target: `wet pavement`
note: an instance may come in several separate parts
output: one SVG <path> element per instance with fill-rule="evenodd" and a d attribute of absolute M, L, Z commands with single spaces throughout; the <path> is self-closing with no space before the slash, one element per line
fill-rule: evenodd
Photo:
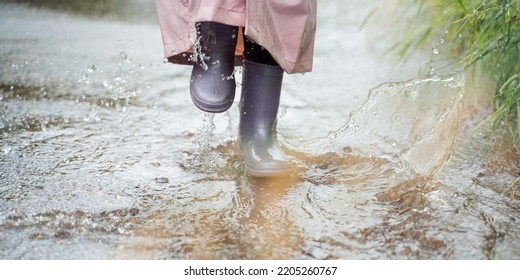
<path fill-rule="evenodd" d="M 213 115 L 200 112 L 191 102 L 188 91 L 190 67 L 163 63 L 161 38 L 152 1 L 126 1 L 123 9 L 120 1 L 88 1 L 29 2 L 0 1 L 0 259 L 520 259 L 520 202 L 515 194 L 520 184 L 518 159 L 507 130 L 492 132 L 486 87 L 465 80 L 468 74 L 445 69 L 426 71 L 438 54 L 420 53 L 403 66 L 385 52 L 391 42 L 384 26 L 390 26 L 382 14 L 388 7 L 375 1 L 320 1 L 314 71 L 308 74 L 285 75 L 278 125 L 278 139 L 296 166 L 292 175 L 284 178 L 258 179 L 246 175 L 236 153 L 238 99 L 228 113 Z M 366 15 L 377 5 L 376 16 L 360 29 Z M 237 81 L 241 74 L 237 67 Z"/>

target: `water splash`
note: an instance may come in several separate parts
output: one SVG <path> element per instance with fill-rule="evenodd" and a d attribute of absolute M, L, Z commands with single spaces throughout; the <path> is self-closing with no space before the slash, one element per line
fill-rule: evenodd
<path fill-rule="evenodd" d="M 450 155 L 449 144 L 457 135 L 458 113 L 460 87 L 444 78 L 434 76 L 430 82 L 422 79 L 382 86 L 374 90 L 370 100 L 356 95 L 360 88 L 373 84 L 373 56 L 367 52 L 371 43 L 350 23 L 340 36 L 326 27 L 316 54 L 317 71 L 292 85 L 310 95 L 295 94 L 280 110 L 284 121 L 296 121 L 293 113 L 312 114 L 306 104 L 317 101 L 320 108 L 330 106 L 319 88 L 326 84 L 331 97 L 351 94 L 356 111 L 348 121 L 351 125 L 318 140 L 314 146 L 302 137 L 296 151 L 306 151 L 297 176 L 270 180 L 246 177 L 236 149 L 236 130 L 239 113 L 236 107 L 214 117 L 215 131 L 208 115 L 205 123 L 189 101 L 188 68 L 163 66 L 150 53 L 161 54 L 161 46 L 146 48 L 146 44 L 157 45 L 157 27 L 139 27 L 84 19 L 42 16 L 38 11 L 22 6 L 20 16 L 30 11 L 31 17 L 13 17 L 10 9 L 0 9 L 9 32 L 2 33 L 2 48 L 6 54 L 0 91 L 2 107 L 0 111 L 0 158 L 3 174 L 0 178 L 0 228 L 1 258 L 8 259 L 137 259 L 448 259 L 519 258 L 520 240 L 518 185 L 518 162 L 510 140 L 503 142 L 491 137 L 491 125 L 472 130 L 487 114 L 470 111 L 452 159 L 433 180 L 420 178 L 396 184 L 387 180 L 397 170 L 411 170 L 417 161 L 430 159 L 431 155 Z M 322 18 L 327 27 L 354 21 L 340 14 L 364 15 L 350 9 L 375 2 L 323 1 Z M 330 69 L 329 61 L 337 57 L 339 49 L 360 59 L 350 62 L 367 66 L 358 70 Z M 124 38 L 134 39 L 136 33 L 143 39 L 134 53 L 124 47 Z M 28 28 L 55 32 L 34 37 L 40 44 L 31 44 L 32 37 L 22 36 Z M 330 118 L 332 127 L 342 127 L 349 112 L 342 118 Z M 324 115 L 310 118 L 309 128 L 323 124 Z M 50 36 L 56 41 L 68 40 L 67 48 L 47 43 Z M 424 119 L 416 125 L 415 138 L 405 124 Z M 437 158 L 421 166 L 429 167 L 446 160 Z M 384 60 L 379 60 L 377 74 L 385 71 Z M 130 99 L 127 114 L 115 109 L 125 108 L 127 95 Z M 111 47 L 110 42 L 120 36 L 123 41 Z M 101 43 L 109 43 L 102 51 L 94 48 Z M 27 54 L 40 58 L 40 63 L 31 61 Z M 95 65 L 96 71 L 88 71 L 88 65 Z M 344 75 L 352 78 L 347 82 L 340 80 Z M 427 169 L 416 173 L 436 173 Z"/>
<path fill-rule="evenodd" d="M 401 181 L 420 176 L 428 177 L 433 175 L 443 167 L 448 161 L 458 136 L 461 125 L 462 98 L 464 93 L 464 77 L 462 72 L 455 72 L 445 75 L 438 75 L 434 74 L 422 79 L 413 79 L 408 81 L 384 83 L 371 90 L 367 99 L 358 110 L 351 112 L 346 124 L 337 131 L 331 132 L 325 137 L 305 142 L 295 149 L 310 154 L 320 151 L 324 154 L 333 153 L 340 156 L 380 158 L 391 162 L 395 166 L 396 180 Z"/>
<path fill-rule="evenodd" d="M 200 42 L 201 41 L 201 37 L 202 36 L 198 35 L 195 43 L 193 46 L 193 53 L 190 58 L 190 60 L 197 64 L 199 64 L 204 70 L 208 70 L 208 66 L 206 63 L 207 60 L 209 60 L 209 56 L 206 56 L 204 52 L 203 53 L 203 48 Z"/>
<path fill-rule="evenodd" d="M 199 147 L 194 151 L 183 151 L 183 157 L 179 163 L 183 169 L 202 174 L 208 174 L 213 173 L 219 168 L 218 159 L 214 152 L 214 147 L 210 144 L 217 142 L 215 139 L 215 134 L 216 126 L 214 122 L 215 114 L 205 112 L 202 125 L 198 130 L 198 132 L 195 136 L 195 141 Z"/>
<path fill-rule="evenodd" d="M 206 156 L 209 154 L 210 150 L 210 144 L 212 141 L 216 127 L 214 123 L 214 118 L 215 114 L 211 113 L 204 113 L 203 125 L 202 126 L 199 130 L 200 136 L 197 142 L 198 142 L 199 146 L 199 152 L 202 156 Z"/>

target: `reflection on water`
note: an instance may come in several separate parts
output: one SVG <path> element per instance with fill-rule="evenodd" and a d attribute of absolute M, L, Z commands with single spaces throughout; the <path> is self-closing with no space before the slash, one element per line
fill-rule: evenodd
<path fill-rule="evenodd" d="M 304 76 L 286 76 L 278 137 L 295 164 L 293 175 L 277 178 L 254 178 L 247 176 L 237 155 L 235 138 L 239 112 L 236 105 L 226 114 L 213 115 L 200 113 L 191 103 L 188 92 L 189 68 L 163 64 L 158 27 L 96 20 L 38 9 L 31 10 L 31 18 L 15 16 L 29 11 L 28 5 L 0 4 L 0 62 L 0 248 L 0 257 L 10 259 L 100 259 L 104 258 L 205 259 L 389 259 L 492 258 L 515 259 L 520 257 L 520 205 L 517 197 L 519 165 L 507 131 L 494 132 L 484 114 L 471 112 L 463 103 L 471 92 L 466 92 L 462 72 L 428 76 L 397 83 L 371 73 L 376 55 L 369 50 L 362 31 L 357 30 L 360 11 L 371 11 L 371 1 L 353 8 L 348 1 L 322 1 L 320 11 L 322 22 L 315 60 L 315 71 Z M 353 57 L 349 67 L 329 64 L 339 54 L 334 50 L 338 45 Z M 338 21 L 353 27 L 333 33 L 329 27 Z"/>

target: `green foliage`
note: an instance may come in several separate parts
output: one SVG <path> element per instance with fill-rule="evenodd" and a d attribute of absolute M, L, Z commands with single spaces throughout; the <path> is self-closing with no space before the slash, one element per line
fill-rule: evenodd
<path fill-rule="evenodd" d="M 496 86 L 495 98 L 497 109 L 494 115 L 494 124 L 495 128 L 503 124 L 511 124 L 517 143 L 520 148 L 520 0 L 401 0 L 401 6 L 410 9 L 416 9 L 409 23 L 410 29 L 404 39 L 393 48 L 402 58 L 408 55 L 415 49 L 424 45 L 430 41 L 444 42 L 444 54 L 449 54 L 465 68 L 472 68 L 477 70 L 474 79 L 489 78 Z"/>

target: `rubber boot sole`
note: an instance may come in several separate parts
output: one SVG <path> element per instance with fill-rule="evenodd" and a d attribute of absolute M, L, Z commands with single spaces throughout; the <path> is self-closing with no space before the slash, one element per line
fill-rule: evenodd
<path fill-rule="evenodd" d="M 230 100 L 220 103 L 214 104 L 216 103 L 206 103 L 198 99 L 197 98 L 195 94 L 190 89 L 190 94 L 192 101 L 195 105 L 198 108 L 203 111 L 211 113 L 221 113 L 226 111 L 232 106 L 234 98 L 234 95 L 230 97 Z"/>

